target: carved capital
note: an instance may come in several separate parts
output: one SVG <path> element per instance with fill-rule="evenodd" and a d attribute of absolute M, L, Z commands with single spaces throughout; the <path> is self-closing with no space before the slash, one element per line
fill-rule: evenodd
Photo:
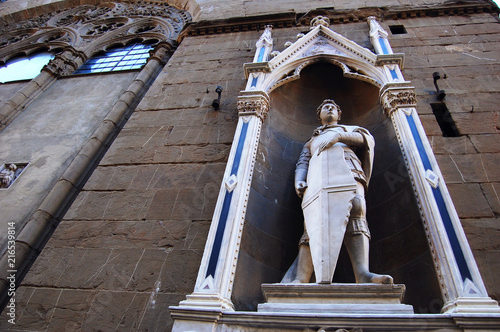
<path fill-rule="evenodd" d="M 381 100 L 383 105 L 384 110 L 389 116 L 395 111 L 399 108 L 408 107 L 416 107 L 417 100 L 415 92 L 411 89 L 412 90 L 392 89 L 386 89 L 382 94 Z"/>
<path fill-rule="evenodd" d="M 174 51 L 176 47 L 176 46 L 171 43 L 167 42 L 160 42 L 154 49 L 150 51 L 150 57 L 148 60 L 154 59 L 158 61 L 163 64 L 167 62 L 171 55 Z"/>
<path fill-rule="evenodd" d="M 238 115 L 243 116 L 254 115 L 258 117 L 263 121 L 267 115 L 269 108 L 269 100 L 267 96 L 261 95 L 253 95 L 251 96 L 240 96 L 238 102 Z"/>
<path fill-rule="evenodd" d="M 86 57 L 83 52 L 78 51 L 71 47 L 67 47 L 63 52 L 55 56 L 47 65 L 43 67 L 42 71 L 43 70 L 57 76 L 65 76 L 70 75 L 82 65 L 86 59 Z"/>

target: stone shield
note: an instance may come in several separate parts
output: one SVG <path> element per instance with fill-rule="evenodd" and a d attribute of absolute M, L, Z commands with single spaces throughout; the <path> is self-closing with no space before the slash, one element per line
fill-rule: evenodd
<path fill-rule="evenodd" d="M 342 146 L 335 145 L 319 154 L 314 153 L 310 160 L 307 181 L 308 187 L 304 195 L 302 206 L 304 215 L 305 226 L 308 234 L 315 275 L 317 283 L 331 283 L 341 248 L 351 208 L 351 202 L 356 193 L 356 183 L 346 163 Z"/>

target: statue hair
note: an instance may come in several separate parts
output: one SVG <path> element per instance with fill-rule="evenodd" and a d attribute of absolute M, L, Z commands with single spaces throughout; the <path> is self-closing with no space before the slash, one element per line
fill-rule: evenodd
<path fill-rule="evenodd" d="M 317 111 L 317 116 L 320 121 L 321 121 L 321 119 L 320 115 L 322 107 L 327 104 L 331 104 L 335 105 L 338 111 L 338 121 L 339 119 L 340 121 L 342 112 L 339 105 L 333 100 L 331 99 L 326 99 L 318 106 Z"/>

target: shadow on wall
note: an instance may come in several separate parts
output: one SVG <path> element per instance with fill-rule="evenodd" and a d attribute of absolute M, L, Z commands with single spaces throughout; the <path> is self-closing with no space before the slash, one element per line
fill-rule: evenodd
<path fill-rule="evenodd" d="M 392 274 L 396 283 L 404 283 L 407 288 L 405 302 L 414 306 L 415 312 L 438 312 L 441 307 L 435 303 L 441 296 L 417 203 L 391 121 L 382 111 L 379 101 L 379 89 L 370 83 L 343 77 L 341 68 L 327 63 L 316 63 L 302 70 L 300 79 L 282 86 L 271 92 L 271 108 L 267 118 L 263 124 L 251 188 L 232 298 L 237 310 L 256 310 L 258 303 L 264 302 L 261 290 L 261 283 L 278 283 L 297 255 L 299 239 L 303 231 L 303 218 L 299 200 L 293 188 L 295 165 L 303 145 L 316 127 L 320 125 L 316 115 L 316 109 L 325 98 L 334 99 L 342 110 L 341 124 L 354 124 L 367 128 L 375 138 L 376 143 L 373 173 L 367 195 L 368 221 L 372 235 L 371 248 L 371 269 L 375 272 Z M 343 249 L 334 277 L 334 282 L 355 282 L 348 256 Z"/>

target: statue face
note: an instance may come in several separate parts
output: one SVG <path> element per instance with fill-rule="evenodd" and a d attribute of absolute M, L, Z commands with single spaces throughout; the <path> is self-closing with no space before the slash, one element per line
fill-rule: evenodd
<path fill-rule="evenodd" d="M 328 103 L 324 105 L 323 106 L 320 113 L 320 117 L 323 124 L 329 124 L 336 123 L 339 119 L 339 111 L 337 107 L 333 104 Z"/>

